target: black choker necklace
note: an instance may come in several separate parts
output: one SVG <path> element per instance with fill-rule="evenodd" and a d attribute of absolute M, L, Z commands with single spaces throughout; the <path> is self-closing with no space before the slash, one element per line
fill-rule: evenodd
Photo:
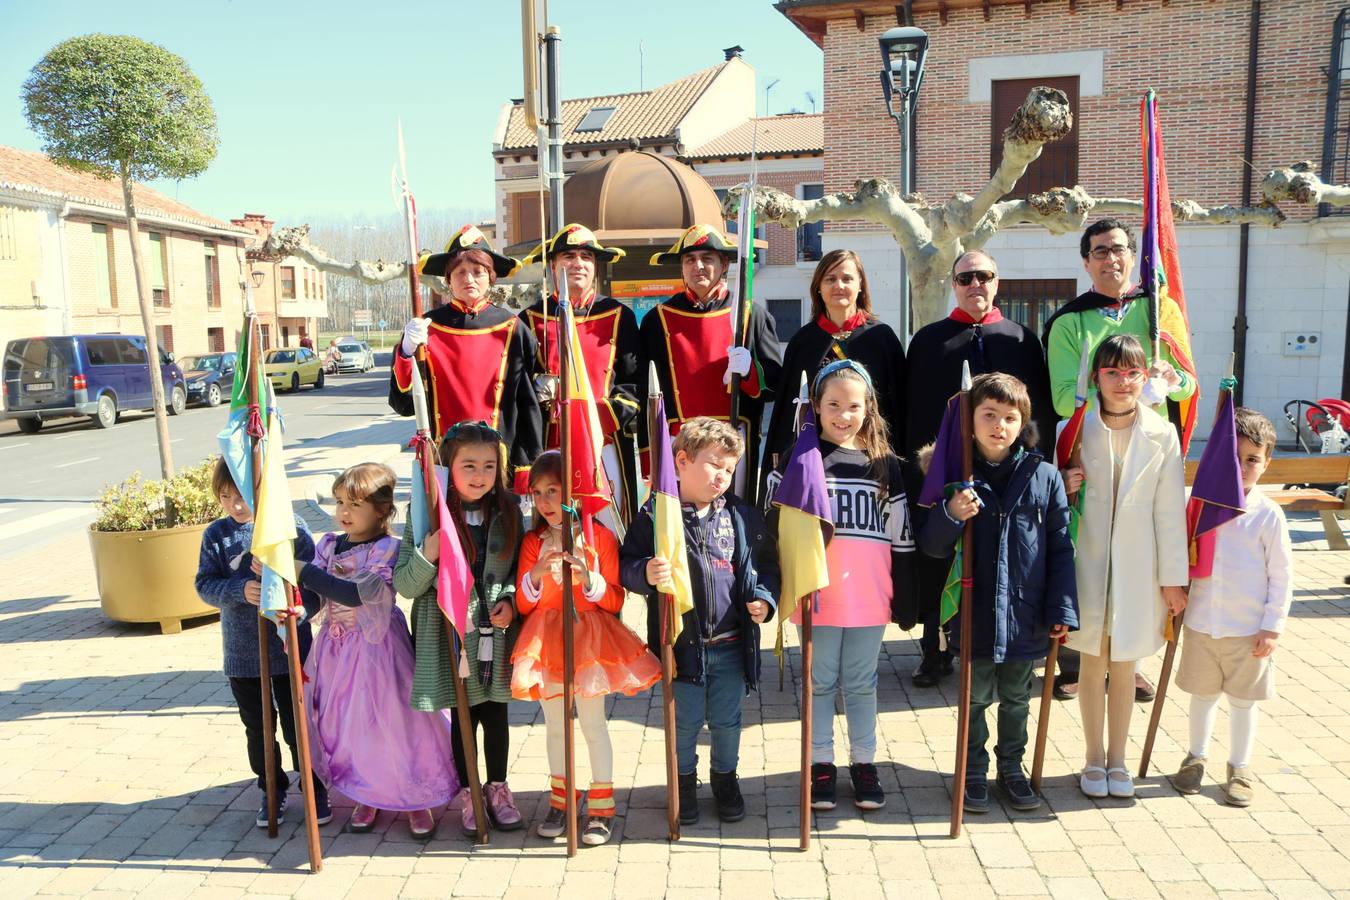
<path fill-rule="evenodd" d="M 1103 417 L 1122 418 L 1134 414 L 1138 409 L 1137 405 L 1128 410 L 1121 412 L 1111 412 L 1104 409 L 1100 410 Z"/>

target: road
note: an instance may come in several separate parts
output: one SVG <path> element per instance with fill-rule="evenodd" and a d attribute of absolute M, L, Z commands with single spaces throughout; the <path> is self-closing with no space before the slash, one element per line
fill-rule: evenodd
<path fill-rule="evenodd" d="M 112 429 L 102 430 L 85 418 L 48 422 L 37 435 L 20 434 L 12 421 L 5 421 L 0 428 L 0 559 L 47 543 L 57 535 L 85 527 L 94 517 L 92 500 L 109 484 L 117 483 L 137 472 L 157 479 L 160 467 L 152 413 L 126 413 Z M 288 467 L 294 475 L 303 466 L 300 450 L 387 414 L 388 355 L 382 354 L 381 364 L 365 375 L 329 376 L 322 390 L 306 388 L 295 394 L 281 394 L 278 399 L 285 420 Z M 226 422 L 227 405 L 214 408 L 194 407 L 168 420 L 174 463 L 180 470 L 218 452 L 216 437 Z"/>

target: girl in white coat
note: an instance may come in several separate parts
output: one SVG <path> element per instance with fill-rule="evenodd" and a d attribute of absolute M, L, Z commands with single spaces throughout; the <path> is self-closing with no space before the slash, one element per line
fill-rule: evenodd
<path fill-rule="evenodd" d="M 1148 376 L 1147 358 L 1137 337 L 1117 334 L 1099 344 L 1092 363 L 1092 380 L 1098 391 L 1098 407 L 1088 412 L 1082 425 L 1081 466 L 1064 470 L 1065 485 L 1070 494 L 1081 485 L 1086 492 L 1078 536 L 1076 567 L 1081 629 L 1070 633 L 1066 644 L 1081 653 L 1079 700 L 1085 735 L 1086 764 L 1079 785 L 1088 797 L 1133 797 L 1134 788 L 1124 757 L 1133 705 L 1135 661 L 1154 655 L 1163 645 L 1167 616 L 1185 607 L 1188 573 L 1183 462 L 1175 429 L 1168 421 L 1138 401 Z M 1108 724 L 1107 742 L 1103 746 L 1103 721 Z"/>

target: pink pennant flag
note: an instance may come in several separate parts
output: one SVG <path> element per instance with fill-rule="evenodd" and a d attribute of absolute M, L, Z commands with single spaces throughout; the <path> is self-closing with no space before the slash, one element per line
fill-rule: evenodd
<path fill-rule="evenodd" d="M 436 500 L 440 525 L 439 536 L 439 554 L 437 580 L 437 598 L 439 607 L 448 618 L 462 641 L 465 635 L 467 626 L 469 598 L 473 583 L 472 572 L 466 557 L 453 521 L 448 510 L 444 492 L 440 486 L 439 479 L 433 476 L 429 481 L 436 486 Z"/>

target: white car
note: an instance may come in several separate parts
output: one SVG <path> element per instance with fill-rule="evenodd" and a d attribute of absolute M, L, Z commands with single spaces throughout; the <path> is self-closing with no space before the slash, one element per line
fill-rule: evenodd
<path fill-rule="evenodd" d="M 338 365 L 338 372 L 353 372 L 362 373 L 370 371 L 375 365 L 373 352 L 370 348 L 359 342 L 348 342 L 338 344 L 338 349 L 341 355 Z"/>

